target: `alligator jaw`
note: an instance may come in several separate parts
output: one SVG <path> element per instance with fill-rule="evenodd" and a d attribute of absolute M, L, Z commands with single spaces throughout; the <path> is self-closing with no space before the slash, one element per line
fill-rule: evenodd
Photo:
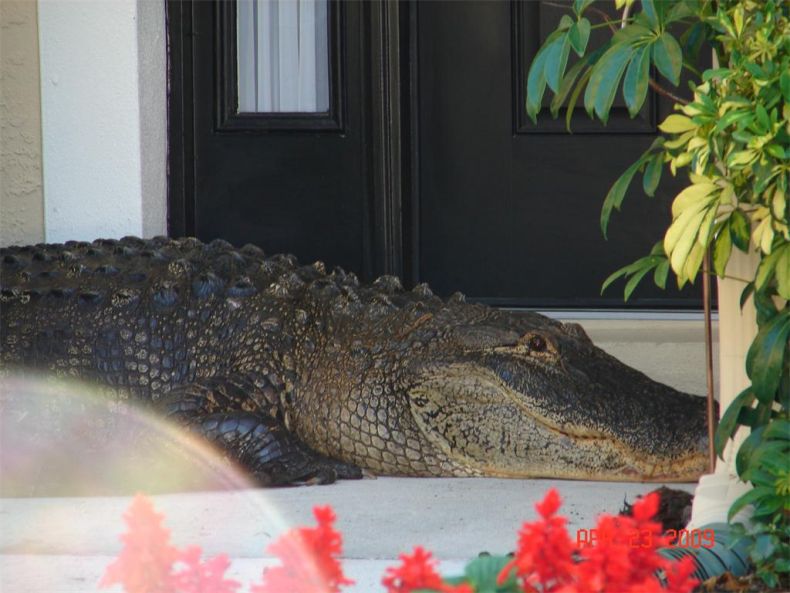
<path fill-rule="evenodd" d="M 541 408 L 539 399 L 525 396 L 523 391 L 504 381 L 489 368 L 451 364 L 431 370 L 421 384 L 410 392 L 412 412 L 424 436 L 460 466 L 473 473 L 496 477 L 521 478 L 551 477 L 555 478 L 612 481 L 682 482 L 695 480 L 705 471 L 707 440 L 703 431 L 694 439 L 696 446 L 684 447 L 689 435 L 684 434 L 677 445 L 651 442 L 651 434 L 638 426 L 632 427 L 620 438 L 616 431 L 623 427 L 616 422 L 605 427 L 592 421 L 586 426 L 582 423 L 584 413 L 564 422 L 553 421 L 550 411 Z"/>

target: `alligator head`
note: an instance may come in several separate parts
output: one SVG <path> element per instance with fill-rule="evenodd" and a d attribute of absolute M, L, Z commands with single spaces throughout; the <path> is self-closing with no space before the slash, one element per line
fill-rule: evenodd
<path fill-rule="evenodd" d="M 536 314 L 518 314 L 487 309 L 473 322 L 449 322 L 452 328 L 440 347 L 414 361 L 415 378 L 408 390 L 409 406 L 422 434 L 456 463 L 482 475 L 510 477 L 560 477 L 577 479 L 643 481 L 694 481 L 706 468 L 707 435 L 704 398 L 688 395 L 656 382 L 595 347 L 579 325 L 559 323 Z"/>

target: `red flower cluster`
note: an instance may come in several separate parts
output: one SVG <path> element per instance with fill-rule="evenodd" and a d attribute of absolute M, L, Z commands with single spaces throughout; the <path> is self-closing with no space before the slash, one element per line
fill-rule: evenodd
<path fill-rule="evenodd" d="M 660 524 L 652 520 L 658 509 L 658 494 L 648 495 L 634 504 L 632 517 L 600 516 L 596 530 L 598 544 L 579 547 L 572 543 L 567 532 L 565 518 L 556 516 L 562 500 L 552 488 L 536 507 L 540 518 L 521 527 L 516 555 L 499 573 L 498 583 L 512 593 L 517 586 L 525 593 L 689 593 L 698 582 L 690 576 L 694 569 L 692 558 L 674 563 L 658 555 L 657 548 L 669 544 L 669 538 L 662 535 Z M 169 543 L 169 532 L 161 526 L 163 516 L 155 513 L 149 500 L 138 495 L 124 516 L 129 531 L 121 537 L 124 547 L 118 558 L 110 565 L 100 583 L 103 588 L 120 583 L 126 593 L 236 593 L 241 584 L 223 577 L 230 563 L 224 554 L 203 562 L 199 546 L 178 550 Z M 268 551 L 280 558 L 280 565 L 263 570 L 262 583 L 251 587 L 251 593 L 340 593 L 341 587 L 352 583 L 343 573 L 339 560 L 342 549 L 342 536 L 334 529 L 335 515 L 329 506 L 314 508 L 317 527 L 292 529 L 269 546 Z M 436 560 L 423 547 L 415 547 L 413 553 L 400 555 L 401 565 L 387 569 L 382 582 L 388 593 L 415 593 L 420 590 L 438 593 L 475 593 L 474 587 L 467 583 L 454 585 L 446 583 L 436 570 Z M 663 569 L 668 587 L 663 589 L 654 573 Z"/>
<path fill-rule="evenodd" d="M 658 510 L 659 498 L 657 494 L 651 493 L 634 504 L 632 517 L 602 515 L 597 522 L 598 543 L 577 549 L 572 545 L 565 527 L 565 518 L 554 516 L 562 502 L 556 490 L 551 489 L 536 508 L 541 518 L 536 522 L 524 524 L 521 529 L 517 551 L 513 560 L 506 565 L 499 577 L 499 582 L 504 583 L 514 570 L 525 593 L 688 593 L 698 582 L 691 577 L 694 567 L 691 557 L 675 563 L 658 555 L 657 548 L 668 545 L 670 539 L 662 535 L 661 525 L 651 520 Z M 668 588 L 664 589 L 654 574 L 659 569 L 666 571 Z M 578 563 L 572 559 L 575 551 L 581 559 Z"/>
<path fill-rule="evenodd" d="M 400 554 L 401 566 L 388 568 L 382 580 L 382 584 L 387 588 L 387 593 L 410 593 L 416 590 L 429 589 L 438 593 L 475 593 L 469 584 L 463 584 L 455 586 L 446 584 L 435 570 L 436 561 L 430 552 L 425 551 L 422 547 L 416 546 L 412 555 Z"/>
<path fill-rule="evenodd" d="M 181 551 L 169 544 L 169 531 L 162 527 L 163 515 L 156 513 L 150 501 L 138 494 L 124 516 L 129 531 L 120 537 L 124 546 L 119 556 L 107 569 L 99 584 L 101 588 L 121 583 L 126 593 L 234 593 L 241 586 L 238 582 L 225 579 L 224 574 L 230 563 L 224 554 L 201 563 L 201 548 L 193 547 Z M 177 565 L 184 565 L 178 572 L 174 570 Z"/>
<path fill-rule="evenodd" d="M 345 577 L 338 558 L 342 551 L 342 537 L 333 527 L 336 516 L 330 506 L 314 508 L 313 512 L 318 524 L 316 528 L 301 528 L 290 530 L 266 549 L 281 559 L 281 566 L 265 569 L 263 573 L 263 583 L 252 587 L 252 593 L 339 593 L 340 587 L 354 582 Z"/>

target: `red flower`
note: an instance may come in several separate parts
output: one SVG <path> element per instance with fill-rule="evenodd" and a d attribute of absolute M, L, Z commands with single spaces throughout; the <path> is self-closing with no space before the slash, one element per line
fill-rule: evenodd
<path fill-rule="evenodd" d="M 314 507 L 313 512 L 318 524 L 317 528 L 300 528 L 291 530 L 282 536 L 267 548 L 269 552 L 279 557 L 282 565 L 263 570 L 263 584 L 252 586 L 251 593 L 338 593 L 341 586 L 354 583 L 344 576 L 338 557 L 342 550 L 342 537 L 333 527 L 335 515 L 331 507 Z"/>
<path fill-rule="evenodd" d="M 201 563 L 201 547 L 193 546 L 179 553 L 178 562 L 183 563 L 185 568 L 173 576 L 173 582 L 177 591 L 181 593 L 234 593 L 241 586 L 239 582 L 225 579 L 224 574 L 231 563 L 225 554 L 220 555 Z"/>
<path fill-rule="evenodd" d="M 175 591 L 172 572 L 172 566 L 178 555 L 178 551 L 169 542 L 169 531 L 161 526 L 163 515 L 155 513 L 151 502 L 142 495 L 137 495 L 124 515 L 124 519 L 128 526 L 128 532 L 120 536 L 124 546 L 119 556 L 107 569 L 99 584 L 100 587 L 108 587 L 118 583 L 122 584 L 126 593 L 171 593 Z"/>
<path fill-rule="evenodd" d="M 685 557 L 677 562 L 669 562 L 665 569 L 667 580 L 667 586 L 666 593 L 685 593 L 692 590 L 699 584 L 699 580 L 691 577 L 695 569 L 693 558 L 689 557 Z"/>
<path fill-rule="evenodd" d="M 561 499 L 556 489 L 551 488 L 542 501 L 534 505 L 542 519 L 531 523 L 524 523 L 519 533 L 519 539 L 514 557 L 503 569 L 497 579 L 500 584 L 504 583 L 514 568 L 517 576 L 522 582 L 525 591 L 534 591 L 539 585 L 541 591 L 553 591 L 573 581 L 574 565 L 571 555 L 574 549 L 565 526 L 567 519 L 555 515 L 561 504 Z"/>
<path fill-rule="evenodd" d="M 667 565 L 667 560 L 657 554 L 657 548 L 668 545 L 669 538 L 662 536 L 662 529 L 660 524 L 651 520 L 658 510 L 659 498 L 657 494 L 652 493 L 634 503 L 633 517 L 603 515 L 598 520 L 597 527 L 598 541 L 596 545 L 584 547 L 580 552 L 583 560 L 578 566 L 579 580 L 588 584 L 590 591 L 614 591 L 647 593 L 663 591 L 654 575 L 655 571 Z"/>
<path fill-rule="evenodd" d="M 387 588 L 387 593 L 409 593 L 413 591 L 427 589 L 442 593 L 475 593 L 469 584 L 453 585 L 445 584 L 435 569 L 436 562 L 431 553 L 416 545 L 411 556 L 404 554 L 400 554 L 401 566 L 387 568 L 381 583 Z"/>
<path fill-rule="evenodd" d="M 550 489 L 543 501 L 536 505 L 540 520 L 522 525 L 515 558 L 505 566 L 498 579 L 502 584 L 514 570 L 524 593 L 688 593 L 697 582 L 689 577 L 694 568 L 691 561 L 678 566 L 657 554 L 658 548 L 669 544 L 669 538 L 662 535 L 661 525 L 653 520 L 660 502 L 657 494 L 651 494 L 635 502 L 632 517 L 601 515 L 595 528 L 598 543 L 575 550 L 566 531 L 565 518 L 554 516 L 562 502 L 556 491 Z M 663 590 L 655 574 L 657 569 L 665 569 L 669 589 Z M 575 551 L 581 560 L 574 563 L 573 556 Z"/>

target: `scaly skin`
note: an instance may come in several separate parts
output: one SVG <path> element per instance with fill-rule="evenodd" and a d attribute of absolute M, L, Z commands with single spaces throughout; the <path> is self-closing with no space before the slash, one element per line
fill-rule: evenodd
<path fill-rule="evenodd" d="M 31 368 L 102 383 L 113 397 L 152 402 L 163 414 L 187 425 L 236 454 L 263 482 L 273 484 L 359 476 L 356 466 L 383 475 L 549 477 L 609 480 L 694 480 L 705 468 L 706 431 L 703 400 L 657 383 L 596 348 L 578 325 L 564 324 L 534 313 L 513 313 L 465 302 L 461 294 L 442 301 L 425 284 L 405 292 L 396 278 L 386 276 L 361 287 L 355 276 L 338 269 L 327 275 L 321 262 L 300 267 L 292 256 L 266 257 L 252 245 L 236 250 L 224 241 L 121 239 L 2 249 L 1 344 L 3 371 Z M 274 445 L 250 452 L 250 441 L 262 442 L 262 433 Z"/>

